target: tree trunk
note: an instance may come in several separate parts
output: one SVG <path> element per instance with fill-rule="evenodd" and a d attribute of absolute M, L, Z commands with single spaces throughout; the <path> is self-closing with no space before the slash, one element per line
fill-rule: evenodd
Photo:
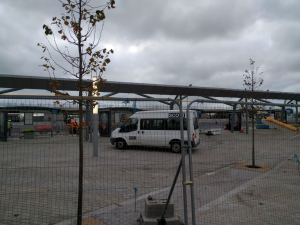
<path fill-rule="evenodd" d="M 82 212 L 83 192 L 83 131 L 82 127 L 83 117 L 83 111 L 82 100 L 79 100 L 79 170 L 78 191 L 78 198 L 77 219 L 77 225 L 81 225 L 82 223 Z M 82 2 L 83 1 L 79 0 L 79 19 L 78 23 L 79 27 L 78 38 L 78 42 L 79 62 L 79 96 L 82 96 L 82 75 L 83 77 L 82 70 L 82 63 L 81 42 L 81 31 L 80 33 L 81 25 L 81 18 L 82 20 L 81 7 Z"/>

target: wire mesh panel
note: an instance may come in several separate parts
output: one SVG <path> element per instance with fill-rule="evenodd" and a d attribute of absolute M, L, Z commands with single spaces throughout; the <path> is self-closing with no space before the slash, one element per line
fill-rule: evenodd
<path fill-rule="evenodd" d="M 147 224 L 147 219 L 158 219 L 163 210 L 182 157 L 181 150 L 185 151 L 183 165 L 175 184 L 166 218 L 176 217 L 176 222 L 194 224 L 299 224 L 299 155 L 299 132 L 292 129 L 299 126 L 295 108 L 270 106 L 261 107 L 259 113 L 253 118 L 249 117 L 243 107 L 220 103 L 197 102 L 192 104 L 189 113 L 184 107 L 183 116 L 183 131 L 184 139 L 181 143 L 179 113 L 178 106 L 174 105 L 174 110 L 170 110 L 170 105 L 157 101 L 139 101 L 107 100 L 98 102 L 97 119 L 93 115 L 93 109 L 88 106 L 83 106 L 83 196 L 82 215 L 83 221 L 89 224 Z M 53 103 L 53 100 L 8 99 L 1 102 L 1 110 L 7 112 L 11 131 L 6 142 L 0 142 L 0 224 L 76 224 L 79 186 L 79 107 L 71 101 L 60 101 L 61 107 Z M 187 149 L 188 130 L 191 135 L 191 162 Z M 187 179 L 182 179 L 185 170 Z M 150 203 L 156 206 L 149 210 Z M 194 208 L 190 196 L 193 196 Z M 188 206 L 185 212 L 185 200 Z"/>
<path fill-rule="evenodd" d="M 94 121 L 86 114 L 91 113 L 84 106 L 83 153 L 84 160 L 83 177 L 83 219 L 94 220 L 106 224 L 136 224 L 140 214 L 144 211 L 146 198 L 150 195 L 154 199 L 166 199 L 168 194 L 181 158 L 180 149 L 180 128 L 178 116 L 178 111 L 169 111 L 169 106 L 156 102 L 139 102 L 133 107 L 133 102 L 107 102 L 99 102 L 98 121 Z M 78 106 L 68 102 L 60 102 L 61 107 L 51 101 L 18 99 L 6 101 L 1 105 L 8 113 L 8 118 L 11 122 L 12 130 L 7 142 L 0 142 L 1 186 L 0 190 L 1 202 L 1 210 L 0 223 L 9 224 L 69 224 L 76 223 L 78 196 L 79 144 L 78 128 L 76 123 L 79 123 Z M 183 219 L 181 175 L 180 176 L 171 200 L 175 207 L 175 214 Z M 95 151 L 93 143 L 93 135 L 97 135 L 97 157 L 94 156 Z M 93 123 L 97 123 L 97 129 L 94 133 Z M 121 137 L 124 145 L 120 146 Z M 27 134 L 34 134 L 30 137 L 26 137 Z"/>
<path fill-rule="evenodd" d="M 300 207 L 297 193 L 299 180 L 299 175 L 296 165 L 292 163 L 292 159 L 299 154 L 299 131 L 295 129 L 299 126 L 295 108 L 285 109 L 274 106 L 261 106 L 254 118 L 249 118 L 242 107 L 237 106 L 233 117 L 234 107 L 218 103 L 194 103 L 191 107 L 201 111 L 199 122 L 201 137 L 200 149 L 192 152 L 194 183 L 194 192 L 196 224 L 297 224 L 300 220 L 298 212 Z M 192 222 L 192 213 L 190 213 L 188 221 Z"/>

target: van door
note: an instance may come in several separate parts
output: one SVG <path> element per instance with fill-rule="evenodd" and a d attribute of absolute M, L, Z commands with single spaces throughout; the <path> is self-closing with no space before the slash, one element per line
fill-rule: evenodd
<path fill-rule="evenodd" d="M 194 146 L 192 147 L 199 145 L 200 143 L 199 125 L 198 121 L 197 114 L 194 112 L 191 116 L 191 118 L 193 118 L 191 122 L 193 123 L 191 125 L 190 123 L 191 130 L 192 128 L 191 135 L 192 135 L 191 140 L 194 141 Z"/>
<path fill-rule="evenodd" d="M 130 118 L 124 123 L 119 131 L 119 136 L 123 138 L 127 143 L 129 145 L 140 145 L 139 136 L 138 126 L 139 120 L 136 118 Z"/>
<path fill-rule="evenodd" d="M 164 119 L 141 119 L 140 126 L 140 145 L 149 146 L 166 146 L 165 130 L 164 125 Z"/>
<path fill-rule="evenodd" d="M 169 145 L 169 143 L 170 141 L 177 140 L 181 141 L 180 122 L 180 119 L 178 118 L 169 118 L 167 119 L 166 120 L 166 140 Z M 183 120 L 184 124 L 184 136 L 186 140 L 186 135 L 187 125 L 185 117 Z"/>

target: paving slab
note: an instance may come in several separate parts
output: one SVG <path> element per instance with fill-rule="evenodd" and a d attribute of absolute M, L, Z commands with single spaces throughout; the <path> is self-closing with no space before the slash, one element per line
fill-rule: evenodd
<path fill-rule="evenodd" d="M 262 130 L 256 129 L 254 144 L 257 164 L 272 167 L 268 170 L 264 171 L 235 168 L 242 163 L 251 164 L 252 142 L 250 134 L 220 130 L 222 135 L 201 136 L 201 144 L 192 151 L 192 157 L 194 180 L 194 194 L 197 224 L 299 224 L 300 200 L 298 196 L 300 178 L 297 164 L 293 164 L 292 157 L 295 153 L 300 156 L 300 144 L 299 135 L 274 129 Z M 69 135 L 63 136 L 58 135 L 53 137 L 40 137 L 30 140 L 11 138 L 6 142 L 0 144 L 0 224 L 72 224 L 76 222 L 78 185 L 78 137 Z M 140 213 L 144 211 L 144 201 L 150 195 L 155 198 L 167 198 L 180 158 L 180 154 L 174 154 L 166 149 L 136 147 L 125 150 L 118 150 L 109 143 L 109 138 L 99 138 L 99 157 L 93 157 L 92 143 L 84 142 L 84 180 L 83 219 L 89 218 L 106 225 L 116 224 L 137 225 Z M 180 220 L 184 221 L 182 178 L 180 174 L 171 199 L 174 204 L 175 214 L 179 216 Z M 190 186 L 187 191 L 189 225 L 192 218 L 191 211 Z M 185 155 L 187 178 L 189 179 L 188 167 L 189 163 L 188 155 Z M 136 200 L 134 188 L 138 188 Z"/>

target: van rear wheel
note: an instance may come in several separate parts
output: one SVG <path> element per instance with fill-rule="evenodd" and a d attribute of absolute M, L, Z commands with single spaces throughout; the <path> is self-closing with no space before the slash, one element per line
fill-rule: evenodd
<path fill-rule="evenodd" d="M 181 144 L 178 142 L 173 142 L 171 145 L 171 151 L 174 153 L 181 153 Z"/>
<path fill-rule="evenodd" d="M 125 149 L 126 147 L 126 142 L 123 140 L 117 140 L 116 144 L 116 148 L 119 149 Z"/>

